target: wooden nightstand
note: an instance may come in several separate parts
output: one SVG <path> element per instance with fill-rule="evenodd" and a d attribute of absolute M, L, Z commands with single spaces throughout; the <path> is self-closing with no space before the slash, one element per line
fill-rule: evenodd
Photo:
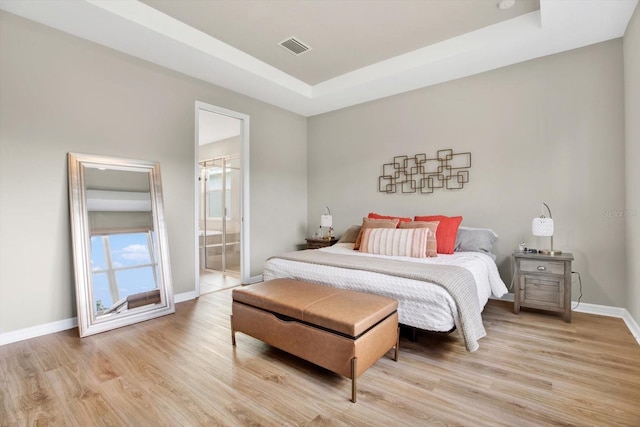
<path fill-rule="evenodd" d="M 307 245 L 307 249 L 317 249 L 334 245 L 339 240 L 335 238 L 327 239 L 306 238 Z"/>
<path fill-rule="evenodd" d="M 515 266 L 514 279 L 514 313 L 518 314 L 521 306 L 564 313 L 563 317 L 566 322 L 571 323 L 571 265 L 573 258 L 572 253 L 564 253 L 554 256 L 522 252 L 513 252 L 512 259 Z"/>

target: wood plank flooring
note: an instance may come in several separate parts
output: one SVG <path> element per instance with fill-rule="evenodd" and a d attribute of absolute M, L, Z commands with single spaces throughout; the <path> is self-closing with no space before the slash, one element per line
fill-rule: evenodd
<path fill-rule="evenodd" d="M 564 323 L 557 315 L 526 311 L 514 316 L 511 302 L 490 301 L 483 314 L 488 336 L 480 340 L 480 350 L 468 354 L 456 333 L 446 336 L 419 333 L 417 343 L 401 338 L 399 362 L 391 361 L 391 352 L 358 378 L 358 403 L 350 403 L 350 381 L 238 332 L 236 349 L 231 344 L 229 327 L 230 289 L 178 304 L 176 314 L 82 339 L 74 329 L 0 347 L 0 426 L 288 426 L 378 426 L 453 425 L 476 426 L 636 426 L 640 425 L 640 348 L 621 320 L 573 312 L 573 324 Z"/>
<path fill-rule="evenodd" d="M 241 281 L 238 273 L 227 271 L 228 272 L 223 272 L 212 270 L 204 270 L 200 269 L 200 295 L 204 295 L 209 293 L 231 288 L 241 285 Z"/>

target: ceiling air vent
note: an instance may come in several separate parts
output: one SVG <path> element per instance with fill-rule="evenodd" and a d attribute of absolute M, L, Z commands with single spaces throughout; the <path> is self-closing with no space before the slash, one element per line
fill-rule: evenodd
<path fill-rule="evenodd" d="M 291 37 L 279 43 L 280 47 L 281 46 L 293 54 L 300 55 L 312 49 L 303 42 L 293 37 Z"/>

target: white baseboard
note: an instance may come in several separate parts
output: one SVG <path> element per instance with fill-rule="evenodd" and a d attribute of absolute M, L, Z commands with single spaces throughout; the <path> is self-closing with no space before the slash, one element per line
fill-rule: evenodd
<path fill-rule="evenodd" d="M 263 275 L 257 275 L 259 276 L 254 276 L 250 277 L 250 283 L 248 284 L 252 284 L 256 283 L 264 281 L 263 280 Z"/>
<path fill-rule="evenodd" d="M 58 321 L 9 332 L 0 333 L 0 346 L 40 336 L 58 332 L 74 328 L 78 326 L 77 317 L 75 317 Z M 195 291 L 192 291 L 174 295 L 174 302 L 177 303 L 197 298 L 196 297 Z"/>
<path fill-rule="evenodd" d="M 74 328 L 78 326 L 77 319 L 76 317 L 27 328 L 21 329 L 14 331 L 0 333 L 0 346 L 40 336 L 58 332 Z"/>
<path fill-rule="evenodd" d="M 629 313 L 625 308 L 625 312 L 622 318 L 625 322 L 630 331 L 638 343 L 640 344 L 640 327 L 633 317 Z"/>
<path fill-rule="evenodd" d="M 187 292 L 174 295 L 174 301 L 175 303 L 179 303 L 197 298 L 198 296 L 195 291 L 189 291 L 191 292 Z"/>
<path fill-rule="evenodd" d="M 489 297 L 489 299 L 498 300 L 508 301 L 513 302 L 514 300 L 514 294 L 512 293 L 507 293 L 500 298 L 496 298 L 492 296 Z"/>
<path fill-rule="evenodd" d="M 629 330 L 639 345 L 640 345 L 640 327 L 630 314 L 626 308 L 616 307 L 586 303 L 582 302 L 572 301 L 572 311 L 579 312 L 623 319 Z M 498 300 L 514 302 L 514 293 L 508 293 Z M 491 299 L 499 299 L 491 297 Z"/>
<path fill-rule="evenodd" d="M 76 317 L 9 332 L 4 332 L 0 333 L 0 346 L 40 336 L 58 332 L 70 329 L 77 327 L 77 318 Z M 575 311 L 580 312 L 619 318 L 623 319 L 626 325 L 640 346 L 640 327 L 630 314 L 627 309 L 623 308 L 584 303 L 581 302 Z M 197 298 L 195 291 L 192 291 L 174 295 L 174 303 L 179 303 Z M 514 297 L 513 293 L 508 293 L 499 300 L 513 301 Z M 262 275 L 251 277 L 250 282 L 254 284 L 263 280 Z M 572 306 L 578 305 L 574 300 Z"/>
<path fill-rule="evenodd" d="M 630 332 L 640 345 L 640 327 L 630 314 L 626 308 L 615 307 L 585 303 L 580 303 L 573 311 L 599 315 L 610 317 L 614 317 L 623 319 Z M 574 307 L 578 303 L 574 301 L 572 306 Z"/>

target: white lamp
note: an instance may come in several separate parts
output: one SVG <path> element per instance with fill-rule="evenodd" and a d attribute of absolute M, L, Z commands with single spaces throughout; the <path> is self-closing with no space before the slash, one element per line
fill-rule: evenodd
<path fill-rule="evenodd" d="M 330 210 L 327 205 L 325 207 L 326 211 L 325 214 L 321 215 L 320 226 L 321 228 L 324 227 L 330 228 L 326 238 L 330 239 L 333 237 L 332 218 L 332 216 Z"/>
<path fill-rule="evenodd" d="M 547 255 L 558 255 L 563 253 L 558 250 L 553 250 L 553 243 L 554 223 L 552 217 L 551 211 L 547 204 L 543 202 L 543 211 L 541 216 L 533 219 L 532 224 L 532 233 L 534 236 L 551 237 L 551 249 L 546 249 L 540 250 L 539 253 Z M 549 213 L 549 218 L 544 217 L 544 207 L 546 207 Z"/>

